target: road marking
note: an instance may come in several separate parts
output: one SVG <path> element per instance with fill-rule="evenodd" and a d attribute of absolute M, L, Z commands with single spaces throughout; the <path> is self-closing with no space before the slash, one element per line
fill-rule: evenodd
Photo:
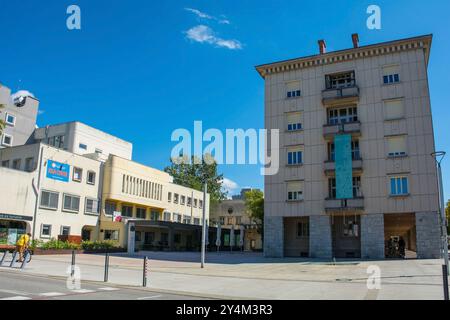
<path fill-rule="evenodd" d="M 30 293 L 24 292 L 19 291 L 11 290 L 0 289 L 0 292 L 4 293 L 11 294 L 19 296 L 22 296 L 31 295 Z"/>
<path fill-rule="evenodd" d="M 81 289 L 79 290 L 72 290 L 73 293 L 84 294 L 92 293 L 96 292 L 93 290 Z"/>
<path fill-rule="evenodd" d="M 161 295 L 156 295 L 158 296 L 145 297 L 137 298 L 137 300 L 149 300 L 159 298 L 163 296 Z"/>
<path fill-rule="evenodd" d="M 47 293 L 41 293 L 40 296 L 47 297 L 53 297 L 62 296 L 66 295 L 64 293 L 54 292 L 49 292 Z"/>
<path fill-rule="evenodd" d="M 107 287 L 103 287 L 105 288 L 98 288 L 98 290 L 107 291 L 116 291 L 121 290 L 117 288 Z"/>
<path fill-rule="evenodd" d="M 17 296 L 13 297 L 1 299 L 0 300 L 31 300 L 31 298 L 29 297 L 20 296 Z"/>

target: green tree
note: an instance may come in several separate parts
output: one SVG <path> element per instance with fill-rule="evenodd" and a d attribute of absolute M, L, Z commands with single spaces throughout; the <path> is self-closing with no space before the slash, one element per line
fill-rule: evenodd
<path fill-rule="evenodd" d="M 245 193 L 245 204 L 251 218 L 258 226 L 258 228 L 263 235 L 264 219 L 264 195 L 262 191 L 258 190 L 252 190 Z"/>
<path fill-rule="evenodd" d="M 5 127 L 5 123 L 4 120 L 0 119 L 0 135 L 1 135 Z M 5 105 L 1 104 L 0 105 L 0 112 L 1 114 L 1 109 L 5 108 Z"/>
<path fill-rule="evenodd" d="M 174 178 L 174 183 L 197 190 L 202 191 L 203 189 L 204 182 L 207 181 L 208 188 L 208 192 L 210 195 L 210 206 L 213 207 L 227 198 L 227 193 L 222 190 L 223 175 L 218 173 L 218 167 L 217 163 L 211 155 L 205 155 L 201 161 L 197 158 L 193 156 L 191 159 L 185 156 L 171 159 L 171 165 L 165 168 L 164 171 L 169 174 Z"/>

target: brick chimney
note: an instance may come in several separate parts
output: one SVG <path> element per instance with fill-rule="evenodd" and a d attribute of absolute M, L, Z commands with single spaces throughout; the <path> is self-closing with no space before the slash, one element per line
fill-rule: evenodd
<path fill-rule="evenodd" d="M 355 34 L 352 34 L 352 38 L 353 46 L 354 48 L 358 48 L 359 46 L 359 36 L 356 32 Z"/>
<path fill-rule="evenodd" d="M 325 54 L 326 52 L 326 44 L 324 40 L 320 40 L 318 41 L 320 54 Z"/>

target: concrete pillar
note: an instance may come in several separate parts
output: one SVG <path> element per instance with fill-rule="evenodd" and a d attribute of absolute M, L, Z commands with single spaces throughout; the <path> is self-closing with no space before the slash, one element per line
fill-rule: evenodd
<path fill-rule="evenodd" d="M 128 246 L 127 244 L 128 254 L 130 255 L 134 255 L 135 253 L 135 228 L 136 228 L 134 223 L 130 222 L 129 224 L 128 222 L 128 233 L 127 231 L 128 237 Z"/>
<path fill-rule="evenodd" d="M 416 227 L 417 255 L 419 259 L 437 259 L 441 258 L 442 243 L 441 239 L 440 218 L 438 212 L 422 212 L 420 213 L 416 213 Z"/>
<path fill-rule="evenodd" d="M 331 259 L 333 254 L 332 253 L 332 245 L 331 224 L 331 220 L 329 216 L 325 215 L 315 215 L 310 217 L 310 254 L 311 258 L 316 258 Z"/>
<path fill-rule="evenodd" d="M 373 214 L 369 215 L 361 215 L 361 229 L 360 233 L 361 241 L 361 255 L 362 259 L 385 259 L 385 249 L 384 214 Z"/>
<path fill-rule="evenodd" d="M 265 217 L 264 222 L 265 225 L 264 230 L 264 256 L 272 258 L 282 258 L 284 255 L 284 228 L 283 217 Z"/>

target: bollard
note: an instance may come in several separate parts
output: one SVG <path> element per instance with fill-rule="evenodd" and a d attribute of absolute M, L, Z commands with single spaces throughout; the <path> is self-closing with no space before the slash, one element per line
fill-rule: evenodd
<path fill-rule="evenodd" d="M 18 253 L 17 251 L 14 251 L 11 263 L 10 264 L 10 268 L 13 268 L 16 261 L 16 260 Z"/>
<path fill-rule="evenodd" d="M 106 253 L 105 258 L 105 263 L 104 278 L 104 282 L 108 282 L 109 276 L 109 255 L 110 254 Z"/>
<path fill-rule="evenodd" d="M 447 267 L 446 265 L 442 265 L 443 278 L 444 290 L 444 300 L 447 301 L 449 300 L 449 289 L 448 276 L 448 272 Z"/>
<path fill-rule="evenodd" d="M 75 269 L 75 250 L 72 250 L 72 255 L 71 270 L 71 277 L 74 277 Z"/>
<path fill-rule="evenodd" d="M 6 256 L 8 253 L 8 251 L 5 251 L 1 260 L 0 261 L 0 266 L 3 266 L 3 264 L 5 260 Z"/>
<path fill-rule="evenodd" d="M 144 258 L 143 275 L 143 287 L 147 287 L 147 278 L 148 262 L 148 257 L 146 257 Z"/>

